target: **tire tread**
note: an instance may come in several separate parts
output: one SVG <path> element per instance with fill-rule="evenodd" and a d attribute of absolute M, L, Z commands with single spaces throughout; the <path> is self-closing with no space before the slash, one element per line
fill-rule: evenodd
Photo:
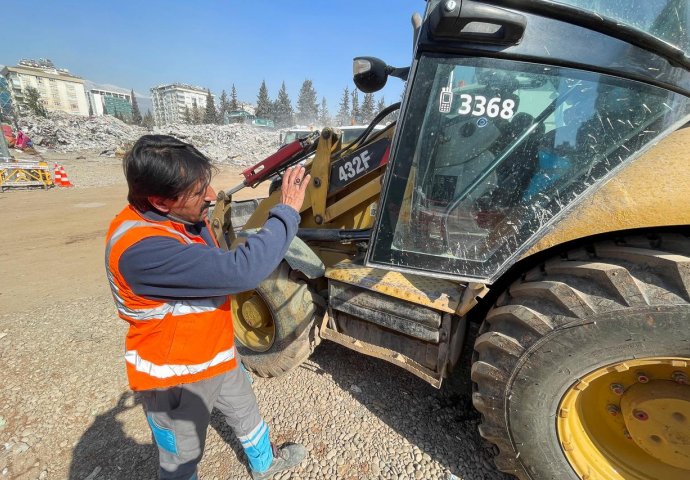
<path fill-rule="evenodd" d="M 690 241 L 686 236 L 672 235 L 668 243 L 673 246 L 672 252 L 658 248 L 665 244 L 663 235 L 646 239 L 646 245 L 638 236 L 629 244 L 624 242 L 595 244 L 589 249 L 580 248 L 564 256 L 547 261 L 539 268 L 531 270 L 499 296 L 497 302 L 487 314 L 475 343 L 474 363 L 471 370 L 471 378 L 475 385 L 473 404 L 482 415 L 480 435 L 500 448 L 494 461 L 498 469 L 526 480 L 530 478 L 526 468 L 518 461 L 519 455 L 512 443 L 507 425 L 508 382 L 523 352 L 548 333 L 570 322 L 601 313 L 645 306 L 683 303 L 690 300 Z"/>

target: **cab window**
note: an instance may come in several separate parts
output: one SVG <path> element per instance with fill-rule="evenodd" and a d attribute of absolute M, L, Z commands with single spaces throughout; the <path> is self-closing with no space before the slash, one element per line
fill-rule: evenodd
<path fill-rule="evenodd" d="M 560 213 L 618 168 L 631 161 L 662 136 L 690 118 L 688 97 L 638 82 L 576 70 L 493 59 L 426 57 L 420 58 L 399 140 L 387 177 L 377 231 L 367 260 L 371 264 L 394 266 L 400 269 L 432 271 L 442 276 L 488 281 L 497 276 L 511 259 L 523 253 Z"/>

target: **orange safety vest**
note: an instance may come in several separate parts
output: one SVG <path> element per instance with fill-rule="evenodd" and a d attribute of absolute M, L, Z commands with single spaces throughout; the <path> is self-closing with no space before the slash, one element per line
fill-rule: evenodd
<path fill-rule="evenodd" d="M 197 381 L 218 375 L 236 367 L 233 328 L 230 306 L 230 296 L 179 300 L 155 300 L 135 294 L 119 271 L 119 259 L 128 248 L 145 238 L 156 236 L 170 237 L 186 244 L 206 244 L 203 238 L 188 233 L 182 224 L 169 221 L 155 221 L 147 219 L 129 204 L 115 218 L 111 224 L 106 237 L 106 271 L 119 316 L 130 324 L 125 343 L 126 348 L 125 357 L 129 382 L 132 390 L 143 390 L 168 387 Z"/>

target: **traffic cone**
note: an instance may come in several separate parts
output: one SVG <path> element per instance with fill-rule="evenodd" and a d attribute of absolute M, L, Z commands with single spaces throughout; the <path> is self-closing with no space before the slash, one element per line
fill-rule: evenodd
<path fill-rule="evenodd" d="M 59 167 L 57 163 L 54 164 L 54 169 L 53 182 L 55 186 L 62 186 L 62 175 Z"/>
<path fill-rule="evenodd" d="M 63 166 L 60 166 L 61 180 L 61 186 L 64 187 L 74 187 L 74 186 L 69 180 L 66 172 Z"/>

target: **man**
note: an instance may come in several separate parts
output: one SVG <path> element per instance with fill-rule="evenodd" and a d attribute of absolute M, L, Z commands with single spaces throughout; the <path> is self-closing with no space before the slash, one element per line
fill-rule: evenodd
<path fill-rule="evenodd" d="M 125 358 L 130 387 L 140 393 L 149 425 L 159 452 L 159 478 L 164 479 L 197 479 L 197 463 L 202 457 L 211 410 L 215 407 L 223 414 L 242 444 L 254 479 L 270 478 L 274 473 L 297 465 L 306 455 L 305 447 L 289 443 L 277 449 L 270 443 L 268 427 L 261 418 L 253 391 L 236 355 L 230 307 L 230 294 L 253 289 L 279 265 L 296 233 L 300 219 L 299 213 L 310 178 L 301 166 L 290 168 L 285 172 L 280 205 L 273 207 L 262 230 L 246 239 L 246 244 L 231 251 L 219 249 L 206 221 L 209 205 L 217 197 L 210 185 L 213 168 L 209 159 L 192 146 L 170 136 L 146 135 L 139 139 L 124 159 L 123 166 L 129 189 L 128 204 L 111 223 L 106 241 L 106 271 L 119 316 L 128 322 Z"/>

